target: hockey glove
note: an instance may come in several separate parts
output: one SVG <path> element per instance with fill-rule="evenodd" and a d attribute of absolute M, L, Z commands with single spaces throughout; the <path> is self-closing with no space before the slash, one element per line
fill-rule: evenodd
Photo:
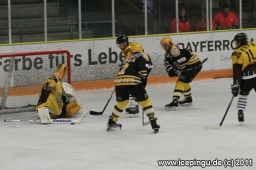
<path fill-rule="evenodd" d="M 235 85 L 231 85 L 231 92 L 235 98 L 239 93 L 240 87 L 240 85 L 239 84 L 233 84 Z"/>
<path fill-rule="evenodd" d="M 177 77 L 179 75 L 179 71 L 177 70 L 173 67 L 169 65 L 169 66 L 166 67 L 166 70 L 169 76 L 172 77 Z"/>

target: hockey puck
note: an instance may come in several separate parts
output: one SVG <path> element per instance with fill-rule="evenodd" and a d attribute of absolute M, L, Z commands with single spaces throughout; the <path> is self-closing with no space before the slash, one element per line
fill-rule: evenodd
<path fill-rule="evenodd" d="M 75 125 L 75 123 L 70 123 L 70 125 Z"/>

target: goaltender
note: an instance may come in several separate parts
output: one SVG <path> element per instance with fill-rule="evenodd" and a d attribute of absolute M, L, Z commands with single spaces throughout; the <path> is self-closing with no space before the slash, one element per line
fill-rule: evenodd
<path fill-rule="evenodd" d="M 82 109 L 82 104 L 78 102 L 75 96 L 73 87 L 70 84 L 60 81 L 65 77 L 66 73 L 66 65 L 64 64 L 60 64 L 57 69 L 59 69 L 50 77 L 45 79 L 43 87 L 42 87 L 38 102 L 36 109 L 36 111 L 40 118 L 42 123 L 48 123 L 50 118 L 70 118 L 80 111 L 81 107 Z"/>

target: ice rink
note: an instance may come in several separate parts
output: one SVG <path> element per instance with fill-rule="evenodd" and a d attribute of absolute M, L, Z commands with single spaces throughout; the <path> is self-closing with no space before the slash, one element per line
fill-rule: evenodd
<path fill-rule="evenodd" d="M 19 119 L 24 118 L 29 119 L 38 117 L 33 113 L 27 113 L 5 114 L 0 115 L 0 169 L 3 170 L 165 170 L 170 169 L 175 170 L 198 169 L 216 170 L 219 169 L 256 169 L 255 163 L 256 157 L 256 95 L 253 90 L 248 98 L 248 104 L 245 113 L 245 122 L 241 125 L 237 119 L 237 112 L 236 108 L 237 98 L 235 98 L 221 128 L 217 130 L 207 130 L 205 126 L 219 124 L 223 116 L 232 97 L 230 87 L 232 81 L 231 77 L 222 79 L 194 81 L 192 85 L 193 106 L 181 106 L 175 111 L 168 111 L 164 110 L 164 106 L 171 101 L 173 91 L 174 87 L 174 83 L 150 85 L 146 88 L 151 99 L 156 115 L 158 118 L 158 123 L 161 127 L 159 133 L 154 134 L 150 125 L 142 126 L 142 122 L 141 113 L 139 118 L 131 118 L 126 114 L 121 115 L 118 122 L 123 125 L 121 130 L 117 129 L 110 132 L 106 132 L 106 124 L 113 108 L 116 103 L 114 95 L 107 108 L 102 116 L 96 116 L 88 115 L 82 123 L 73 125 L 67 124 L 51 124 L 45 125 L 35 122 L 3 122 L 3 119 Z M 101 111 L 109 98 L 113 89 L 101 89 L 103 90 L 83 91 L 77 91 L 77 97 L 83 102 L 84 108 L 87 107 L 95 111 Z M 191 169 L 187 166 L 158 166 L 159 160 L 182 160 L 184 165 L 184 160 L 190 160 L 191 164 L 201 160 L 213 161 L 218 162 L 219 166 L 208 166 L 203 169 L 203 161 L 201 166 L 194 165 Z M 224 168 L 226 164 L 229 168 Z"/>

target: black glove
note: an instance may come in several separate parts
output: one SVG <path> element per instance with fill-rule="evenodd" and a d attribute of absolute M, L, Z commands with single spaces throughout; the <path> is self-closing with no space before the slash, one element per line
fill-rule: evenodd
<path fill-rule="evenodd" d="M 173 63 L 168 62 L 170 61 L 165 61 L 164 63 L 166 70 L 166 71 L 170 77 L 177 77 L 179 75 L 179 71 L 176 69 L 175 68 L 173 65 Z"/>
<path fill-rule="evenodd" d="M 239 84 L 233 84 L 235 85 L 231 85 L 231 92 L 235 98 L 239 93 L 240 87 L 240 85 Z"/>
<path fill-rule="evenodd" d="M 166 67 L 166 70 L 169 76 L 172 77 L 177 77 L 179 75 L 179 71 L 174 68 L 173 66 L 169 65 Z"/>

